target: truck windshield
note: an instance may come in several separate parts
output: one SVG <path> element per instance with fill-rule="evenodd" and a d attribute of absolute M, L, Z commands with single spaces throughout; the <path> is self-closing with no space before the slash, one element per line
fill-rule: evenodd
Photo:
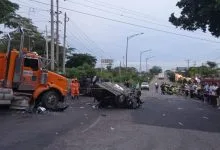
<path fill-rule="evenodd" d="M 26 58 L 24 60 L 24 67 L 30 67 L 33 71 L 37 71 L 39 67 L 38 64 L 38 59 L 34 59 Z"/>

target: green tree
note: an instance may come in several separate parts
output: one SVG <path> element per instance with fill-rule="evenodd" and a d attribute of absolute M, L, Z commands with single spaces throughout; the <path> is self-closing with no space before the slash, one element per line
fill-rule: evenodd
<path fill-rule="evenodd" d="M 169 19 L 170 22 L 177 27 L 183 28 L 185 30 L 196 31 L 194 30 L 201 29 L 203 32 L 210 31 L 213 36 L 219 37 L 220 35 L 220 20 L 219 22 L 220 15 L 219 10 L 220 12 L 220 0 L 181 0 L 175 5 L 181 9 L 180 17 L 176 17 L 173 12 Z"/>
<path fill-rule="evenodd" d="M 217 63 L 211 61 L 207 61 L 207 65 L 212 69 L 217 67 Z"/>
<path fill-rule="evenodd" d="M 153 74 L 157 75 L 158 74 L 162 72 L 162 68 L 158 66 L 154 66 L 150 69 L 150 73 Z"/>
<path fill-rule="evenodd" d="M 71 68 L 67 69 L 67 77 L 71 78 L 76 77 L 79 79 L 83 78 L 92 77 L 96 75 L 96 70 L 91 66 L 85 63 L 86 64 L 81 65 L 83 66 L 79 66 L 76 68 Z"/>
<path fill-rule="evenodd" d="M 32 20 L 24 17 L 18 16 L 20 17 L 15 19 L 17 24 L 20 26 L 24 28 L 24 47 L 29 48 L 29 44 L 30 44 L 30 48 L 34 51 L 38 52 L 39 55 L 43 55 L 45 52 L 45 40 L 43 36 L 42 37 L 42 33 L 38 32 L 37 28 L 34 24 L 33 26 Z M 20 35 L 22 34 L 16 31 L 14 31 L 10 33 L 11 39 L 12 37 L 11 44 L 11 49 L 19 49 L 20 45 Z M 1 49 L 1 51 L 5 51 L 7 47 L 7 42 L 8 38 L 4 35 L 2 41 L 4 42 L 0 43 L 1 46 L 0 47 L 5 47 Z"/>
<path fill-rule="evenodd" d="M 109 71 L 113 70 L 112 69 L 112 65 L 107 65 L 106 69 Z"/>
<path fill-rule="evenodd" d="M 74 68 L 81 66 L 86 63 L 93 67 L 95 67 L 97 60 L 94 56 L 92 56 L 89 54 L 72 54 L 72 56 L 68 56 L 67 59 L 68 57 L 68 61 L 66 62 L 66 66 L 67 68 L 71 68 L 76 67 Z"/>
<path fill-rule="evenodd" d="M 190 67 L 188 71 L 188 75 L 191 77 L 193 77 L 197 74 L 199 74 L 199 68 L 197 67 Z"/>
<path fill-rule="evenodd" d="M 14 21 L 12 21 L 14 17 L 15 19 L 16 15 L 15 11 L 19 9 L 19 6 L 15 3 L 13 3 L 8 0 L 1 0 L 0 3 L 1 8 L 0 11 L 0 24 L 3 24 L 8 27 L 14 27 L 14 24 L 12 22 Z M 1 34 L 3 32 L 1 31 L 0 31 Z"/>
<path fill-rule="evenodd" d="M 168 77 L 168 78 L 171 82 L 175 82 L 175 73 L 173 71 L 167 70 L 166 73 Z"/>

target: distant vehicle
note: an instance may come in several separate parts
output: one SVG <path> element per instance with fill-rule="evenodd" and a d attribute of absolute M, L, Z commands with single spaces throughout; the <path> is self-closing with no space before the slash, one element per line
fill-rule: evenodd
<path fill-rule="evenodd" d="M 160 80 L 164 80 L 165 76 L 164 77 L 164 73 L 160 73 L 158 76 L 159 81 Z"/>
<path fill-rule="evenodd" d="M 141 90 L 148 90 L 149 92 L 149 84 L 146 82 L 142 82 L 141 85 Z"/>

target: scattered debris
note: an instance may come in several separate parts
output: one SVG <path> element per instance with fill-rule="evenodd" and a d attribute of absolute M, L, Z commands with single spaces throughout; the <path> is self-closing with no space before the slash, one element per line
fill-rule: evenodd
<path fill-rule="evenodd" d="M 84 116 L 88 116 L 88 114 L 84 114 Z"/>
<path fill-rule="evenodd" d="M 54 134 L 58 135 L 60 133 L 57 132 Z"/>
<path fill-rule="evenodd" d="M 84 109 L 86 107 L 81 107 L 79 108 Z"/>
<path fill-rule="evenodd" d="M 178 110 L 182 110 L 184 108 L 180 108 L 179 106 Z"/>
<path fill-rule="evenodd" d="M 39 106 L 37 109 L 37 113 L 41 113 L 40 114 L 45 112 L 46 110 L 46 108 Z"/>
<path fill-rule="evenodd" d="M 116 128 L 110 127 L 110 128 L 113 132 L 115 129 Z"/>
<path fill-rule="evenodd" d="M 50 110 L 48 111 L 58 112 L 62 112 L 66 110 L 69 106 L 70 105 L 57 105 L 56 107 L 48 109 Z"/>
<path fill-rule="evenodd" d="M 207 119 L 208 121 L 209 118 L 205 116 L 201 117 L 204 119 Z"/>
<path fill-rule="evenodd" d="M 79 124 L 83 125 L 85 123 L 82 122 Z"/>
<path fill-rule="evenodd" d="M 86 105 L 92 106 L 94 104 L 90 103 L 86 103 Z"/>
<path fill-rule="evenodd" d="M 106 117 L 108 115 L 104 114 L 101 114 L 101 116 Z"/>
<path fill-rule="evenodd" d="M 165 114 L 161 115 L 164 117 L 167 115 Z"/>
<path fill-rule="evenodd" d="M 92 108 L 95 109 L 97 108 L 97 105 L 93 105 Z"/>
<path fill-rule="evenodd" d="M 184 126 L 183 123 L 179 122 L 178 123 L 179 125 Z"/>

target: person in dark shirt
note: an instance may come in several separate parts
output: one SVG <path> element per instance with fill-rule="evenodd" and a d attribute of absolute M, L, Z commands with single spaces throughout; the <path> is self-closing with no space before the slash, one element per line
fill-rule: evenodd
<path fill-rule="evenodd" d="M 164 95 L 165 95 L 165 83 L 162 83 L 160 87 L 161 89 L 161 94 Z"/>
<path fill-rule="evenodd" d="M 217 90 L 216 88 L 217 101 L 217 106 L 219 110 L 220 108 L 220 88 L 219 84 Z"/>

